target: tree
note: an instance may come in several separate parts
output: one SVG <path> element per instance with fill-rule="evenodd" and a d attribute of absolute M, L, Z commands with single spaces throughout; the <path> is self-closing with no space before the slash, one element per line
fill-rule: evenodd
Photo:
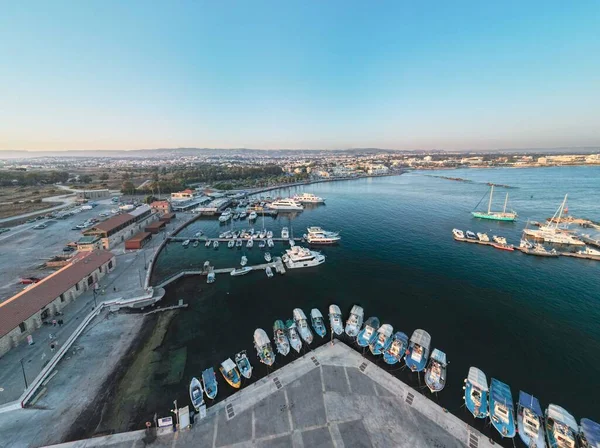
<path fill-rule="evenodd" d="M 144 201 L 146 204 L 150 204 L 158 199 L 156 197 L 152 195 L 148 195 L 144 200 Z"/>
<path fill-rule="evenodd" d="M 121 188 L 121 192 L 124 194 L 133 194 L 135 190 L 135 188 L 134 184 L 130 181 L 124 181 Z"/>
<path fill-rule="evenodd" d="M 99 178 L 100 180 L 104 181 L 109 179 L 109 174 L 107 173 L 102 173 Z"/>
<path fill-rule="evenodd" d="M 129 172 L 124 172 L 122 175 L 122 179 L 125 181 L 129 180 L 131 176 Z"/>
<path fill-rule="evenodd" d="M 84 175 L 80 176 L 80 181 L 85 184 L 89 184 L 92 180 L 92 178 L 91 176 L 86 174 L 87 175 Z"/>

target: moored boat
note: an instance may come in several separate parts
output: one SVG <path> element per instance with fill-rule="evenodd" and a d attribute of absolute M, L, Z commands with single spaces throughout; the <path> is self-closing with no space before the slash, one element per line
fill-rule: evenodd
<path fill-rule="evenodd" d="M 193 244 L 191 245 L 195 248 L 199 246 L 199 240 L 195 240 Z"/>
<path fill-rule="evenodd" d="M 351 337 L 356 337 L 358 334 L 362 325 L 364 316 L 364 312 L 363 308 L 357 305 L 354 305 L 351 310 L 349 317 L 346 323 L 345 330 L 346 334 Z"/>
<path fill-rule="evenodd" d="M 494 427 L 502 437 L 513 438 L 516 433 L 516 427 L 514 417 L 514 406 L 510 387 L 506 384 L 494 378 L 491 379 L 489 398 L 489 414 L 491 422 Z"/>
<path fill-rule="evenodd" d="M 376 338 L 369 345 L 370 350 L 373 355 L 379 355 L 392 344 L 392 339 L 393 327 L 389 324 L 383 324 L 377 331 Z"/>
<path fill-rule="evenodd" d="M 506 195 L 502 212 L 491 211 L 491 207 L 493 196 L 494 185 L 491 184 L 490 196 L 489 198 L 487 211 L 473 211 L 472 214 L 474 217 L 484 219 L 502 221 L 515 221 L 517 214 L 515 211 L 506 211 L 508 203 L 508 192 Z"/>
<path fill-rule="evenodd" d="M 545 448 L 546 446 L 542 421 L 543 416 L 539 401 L 534 397 L 520 390 L 517 408 L 517 419 L 518 433 L 525 446 L 533 448 Z"/>
<path fill-rule="evenodd" d="M 277 350 L 281 355 L 285 356 L 289 353 L 290 349 L 290 344 L 286 334 L 286 330 L 285 325 L 282 320 L 276 320 L 273 327 L 274 336 L 274 340 Z"/>
<path fill-rule="evenodd" d="M 467 230 L 465 234 L 468 240 L 469 239 L 474 240 L 478 240 L 478 239 L 474 232 Z"/>
<path fill-rule="evenodd" d="M 270 262 L 272 261 L 272 257 L 270 253 L 268 252 L 267 251 L 264 255 L 264 257 L 265 261 Z"/>
<path fill-rule="evenodd" d="M 429 354 L 431 340 L 431 336 L 424 330 L 418 329 L 413 332 L 410 338 L 408 348 L 405 357 L 405 364 L 414 372 L 421 372 L 426 366 Z"/>
<path fill-rule="evenodd" d="M 426 371 L 425 376 L 425 382 L 432 393 L 439 392 L 445 387 L 447 372 L 447 364 L 446 354 L 437 348 L 432 351 Z"/>
<path fill-rule="evenodd" d="M 547 441 L 549 448 L 564 448 L 566 447 L 573 448 L 577 446 L 577 437 L 579 428 L 573 416 L 563 408 L 557 405 L 550 404 L 545 412 L 545 429 Z"/>
<path fill-rule="evenodd" d="M 246 266 L 246 265 L 248 261 L 247 257 L 246 256 L 242 256 L 240 262 L 241 266 Z"/>
<path fill-rule="evenodd" d="M 308 233 L 303 236 L 309 244 L 336 244 L 341 238 L 338 232 L 325 231 L 321 227 L 314 226 L 306 228 Z"/>
<path fill-rule="evenodd" d="M 189 388 L 190 398 L 193 405 L 197 412 L 200 408 L 204 404 L 203 391 L 202 386 L 199 380 L 195 377 L 193 377 L 190 383 Z"/>
<path fill-rule="evenodd" d="M 326 333 L 326 328 L 322 314 L 316 307 L 311 310 L 311 320 L 312 326 L 315 331 L 320 337 L 324 337 Z"/>
<path fill-rule="evenodd" d="M 408 344 L 408 337 L 405 333 L 401 332 L 396 332 L 391 343 L 387 349 L 385 349 L 383 354 L 385 362 L 390 365 L 393 365 L 401 361 Z"/>
<path fill-rule="evenodd" d="M 228 248 L 233 248 L 235 245 L 236 241 L 233 239 L 232 239 L 228 241 Z"/>
<path fill-rule="evenodd" d="M 241 385 L 241 377 L 239 372 L 236 366 L 232 360 L 229 358 L 221 363 L 219 369 L 223 377 L 229 385 L 237 389 L 239 389 Z"/>
<path fill-rule="evenodd" d="M 182 246 L 187 248 L 189 246 L 190 242 L 189 238 L 188 240 L 187 238 L 186 240 L 182 242 Z"/>
<path fill-rule="evenodd" d="M 453 235 L 455 239 L 464 239 L 464 234 L 462 230 L 456 228 L 452 230 Z"/>
<path fill-rule="evenodd" d="M 258 356 L 260 361 L 266 365 L 270 366 L 274 363 L 275 359 L 275 355 L 271 346 L 270 341 L 266 333 L 263 329 L 259 328 L 254 331 L 254 345 Z"/>
<path fill-rule="evenodd" d="M 218 391 L 218 387 L 215 373 L 214 369 L 211 367 L 202 372 L 202 380 L 204 387 L 204 392 L 206 393 L 207 397 L 214 400 L 216 398 Z"/>
<path fill-rule="evenodd" d="M 470 367 L 467 378 L 464 380 L 465 384 L 465 394 L 464 398 L 467 409 L 472 413 L 475 418 L 485 419 L 488 415 L 488 400 L 489 390 L 486 375 L 479 369 L 475 367 Z"/>
<path fill-rule="evenodd" d="M 252 366 L 248 358 L 245 350 L 240 352 L 235 355 L 235 362 L 242 376 L 248 379 L 251 378 L 252 372 Z"/>
<path fill-rule="evenodd" d="M 236 246 L 236 248 L 241 248 L 243 244 L 243 243 L 242 239 L 238 239 L 235 244 Z"/>
<path fill-rule="evenodd" d="M 286 323 L 286 327 L 291 347 L 299 353 L 302 347 L 302 341 L 298 333 L 296 323 L 292 319 L 288 319 Z"/>
<path fill-rule="evenodd" d="M 287 268 L 291 269 L 298 268 L 310 267 L 319 265 L 325 262 L 325 256 L 318 252 L 309 250 L 309 249 L 298 246 L 294 246 L 286 250 L 286 252 L 282 258 Z"/>
<path fill-rule="evenodd" d="M 308 324 L 306 316 L 302 310 L 296 307 L 293 311 L 294 322 L 295 321 L 300 335 L 303 340 L 308 344 L 312 343 L 313 339 L 313 335 Z"/>
<path fill-rule="evenodd" d="M 254 239 L 248 239 L 246 246 L 248 248 L 252 248 L 254 243 L 253 240 Z"/>
<path fill-rule="evenodd" d="M 477 236 L 479 240 L 480 241 L 485 242 L 489 242 L 489 236 L 485 233 L 479 233 L 478 231 Z"/>
<path fill-rule="evenodd" d="M 207 239 L 205 243 L 205 247 L 210 247 L 212 243 L 213 242 L 209 239 Z"/>
<path fill-rule="evenodd" d="M 216 249 L 219 247 L 219 242 L 218 240 L 214 240 L 213 243 L 213 248 Z"/>
<path fill-rule="evenodd" d="M 325 202 L 325 198 L 319 197 L 311 193 L 302 193 L 300 194 L 294 195 L 292 199 L 297 202 L 304 203 L 310 203 L 314 204 L 323 203 Z"/>
<path fill-rule="evenodd" d="M 331 330 L 334 334 L 341 335 L 344 331 L 341 310 L 337 305 L 333 304 L 329 306 L 329 314 L 330 326 Z"/>
<path fill-rule="evenodd" d="M 600 424 L 597 423 L 587 418 L 582 418 L 580 421 L 580 435 L 579 433 L 581 448 L 596 448 L 600 447 Z"/>
<path fill-rule="evenodd" d="M 379 319 L 376 317 L 369 317 L 365 322 L 363 329 L 358 333 L 357 340 L 358 345 L 362 347 L 366 347 L 374 341 L 377 336 L 377 331 L 380 325 Z"/>
<path fill-rule="evenodd" d="M 207 275 L 207 283 L 210 284 L 215 282 L 216 276 L 214 272 L 209 272 Z"/>
<path fill-rule="evenodd" d="M 281 238 L 285 240 L 287 240 L 289 237 L 289 231 L 287 227 L 283 227 L 281 231 Z"/>
<path fill-rule="evenodd" d="M 274 247 L 274 243 L 272 239 L 273 238 L 268 238 L 267 241 L 267 246 L 270 248 Z"/>
<path fill-rule="evenodd" d="M 268 278 L 270 278 L 274 276 L 273 272 L 270 266 L 267 266 L 265 269 L 265 274 L 266 274 Z"/>
<path fill-rule="evenodd" d="M 237 268 L 233 269 L 230 273 L 231 276 L 238 276 L 245 275 L 252 271 L 252 268 L 249 266 L 243 266 L 245 267 Z"/>
<path fill-rule="evenodd" d="M 257 213 L 255 211 L 251 211 L 248 217 L 249 220 L 256 220 L 257 218 Z"/>

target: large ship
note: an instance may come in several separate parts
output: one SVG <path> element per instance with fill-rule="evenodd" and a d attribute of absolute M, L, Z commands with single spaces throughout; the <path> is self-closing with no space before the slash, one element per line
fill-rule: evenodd
<path fill-rule="evenodd" d="M 307 234 L 303 236 L 309 244 L 336 244 L 341 238 L 338 232 L 325 231 L 320 227 L 315 226 L 307 227 Z"/>
<path fill-rule="evenodd" d="M 299 203 L 292 199 L 288 198 L 286 199 L 282 199 L 271 202 L 269 206 L 271 209 L 283 211 L 303 211 L 303 206 Z"/>
<path fill-rule="evenodd" d="M 283 255 L 282 259 L 288 269 L 297 268 L 310 267 L 319 265 L 325 262 L 325 256 L 318 252 L 309 250 L 309 249 L 298 246 L 294 246 L 286 250 L 286 254 Z"/>
<path fill-rule="evenodd" d="M 496 211 L 491 211 L 491 207 L 493 196 L 494 185 L 492 183 L 491 187 L 490 194 L 487 211 L 473 211 L 472 215 L 477 218 L 493 220 L 502 221 L 515 221 L 517 217 L 517 213 L 513 211 L 506 212 L 508 201 L 508 192 L 506 195 L 502 212 Z"/>
<path fill-rule="evenodd" d="M 304 193 L 296 195 L 292 197 L 292 199 L 297 202 L 302 203 L 313 203 L 311 204 L 323 203 L 325 202 L 325 198 L 319 197 L 311 193 Z"/>

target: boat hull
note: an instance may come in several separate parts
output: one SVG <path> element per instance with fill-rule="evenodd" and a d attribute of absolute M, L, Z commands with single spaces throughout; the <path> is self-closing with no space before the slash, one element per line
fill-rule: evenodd
<path fill-rule="evenodd" d="M 489 214 L 481 212 L 472 212 L 472 216 L 476 218 L 483 219 L 499 221 L 513 222 L 516 220 L 516 216 L 505 216 L 501 215 Z"/>
<path fill-rule="evenodd" d="M 233 378 L 229 378 L 227 374 L 223 368 L 219 366 L 219 369 L 223 377 L 229 385 L 238 390 L 241 386 L 241 378 L 238 372 L 234 372 Z"/>
<path fill-rule="evenodd" d="M 412 358 L 413 347 L 410 346 L 407 353 L 405 357 L 405 362 L 411 371 L 416 372 L 420 372 L 424 370 L 426 366 L 427 360 L 427 354 L 422 355 L 420 360 L 418 361 Z"/>
<path fill-rule="evenodd" d="M 484 391 L 481 391 L 481 406 L 479 406 L 472 400 L 471 394 L 473 387 L 471 383 L 467 381 L 465 391 L 465 404 L 467 408 L 475 418 L 482 419 L 487 418 L 488 414 L 488 392 Z"/>

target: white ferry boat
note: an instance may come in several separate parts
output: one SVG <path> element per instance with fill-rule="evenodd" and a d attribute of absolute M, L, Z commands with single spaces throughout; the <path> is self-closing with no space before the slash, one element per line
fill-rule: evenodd
<path fill-rule="evenodd" d="M 311 203 L 315 204 L 320 203 L 325 203 L 325 198 L 319 197 L 311 193 L 304 193 L 296 195 L 292 197 L 292 199 L 297 202 L 302 203 Z"/>
<path fill-rule="evenodd" d="M 321 227 L 313 226 L 307 228 L 308 234 L 304 235 L 304 239 L 305 238 L 309 244 L 336 244 L 341 238 L 338 232 L 325 231 Z"/>
<path fill-rule="evenodd" d="M 288 268 L 299 268 L 316 266 L 325 262 L 325 256 L 318 252 L 298 246 L 294 246 L 286 250 L 286 254 L 283 255 L 282 259 Z"/>
<path fill-rule="evenodd" d="M 303 211 L 303 206 L 299 203 L 289 198 L 286 199 L 282 199 L 274 201 L 270 204 L 270 208 L 275 210 L 288 211 Z"/>

